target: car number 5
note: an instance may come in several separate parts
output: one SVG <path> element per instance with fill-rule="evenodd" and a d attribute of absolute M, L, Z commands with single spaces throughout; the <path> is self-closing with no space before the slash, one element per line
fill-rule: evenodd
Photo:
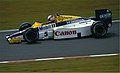
<path fill-rule="evenodd" d="M 47 31 L 44 33 L 44 37 L 47 37 L 48 36 L 48 32 Z"/>

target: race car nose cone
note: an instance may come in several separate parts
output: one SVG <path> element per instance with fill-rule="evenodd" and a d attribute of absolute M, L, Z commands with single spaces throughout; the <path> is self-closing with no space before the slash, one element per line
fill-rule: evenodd
<path fill-rule="evenodd" d="M 8 38 L 8 41 L 12 40 L 10 39 L 12 38 Z"/>
<path fill-rule="evenodd" d="M 9 37 L 10 36 L 6 36 L 7 40 Z"/>

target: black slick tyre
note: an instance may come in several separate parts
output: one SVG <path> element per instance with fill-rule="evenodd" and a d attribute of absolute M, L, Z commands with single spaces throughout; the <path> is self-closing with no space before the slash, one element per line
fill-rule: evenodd
<path fill-rule="evenodd" d="M 19 28 L 19 32 L 20 31 L 24 30 L 32 26 L 29 22 L 25 22 L 21 24 Z"/>
<path fill-rule="evenodd" d="M 106 36 L 108 29 L 109 28 L 105 27 L 103 23 L 99 21 L 97 22 L 95 22 L 91 27 L 91 32 L 93 37 L 96 38 L 101 38 L 105 36 Z"/>
<path fill-rule="evenodd" d="M 23 34 L 23 38 L 24 38 L 26 42 L 31 43 L 32 43 L 36 42 L 39 38 L 39 34 L 37 29 L 33 28 L 30 28 L 26 29 L 26 30 Z"/>

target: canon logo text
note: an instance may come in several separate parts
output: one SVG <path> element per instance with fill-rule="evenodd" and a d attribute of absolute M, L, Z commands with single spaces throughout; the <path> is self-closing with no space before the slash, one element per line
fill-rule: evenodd
<path fill-rule="evenodd" d="M 77 34 L 76 30 L 71 30 L 73 31 L 55 31 L 55 35 L 58 36 L 59 36 L 72 35 Z"/>

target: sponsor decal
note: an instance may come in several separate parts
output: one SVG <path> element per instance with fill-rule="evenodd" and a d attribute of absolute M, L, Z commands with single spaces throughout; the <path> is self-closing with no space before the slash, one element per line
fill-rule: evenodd
<path fill-rule="evenodd" d="M 55 31 L 55 35 L 58 36 L 64 36 L 69 35 L 73 35 L 77 34 L 76 30 L 72 30 L 70 31 Z"/>
<path fill-rule="evenodd" d="M 76 22 L 83 23 L 91 22 L 91 19 L 83 18 L 80 18 L 76 19 L 67 21 L 67 24 L 76 23 Z"/>
<path fill-rule="evenodd" d="M 111 17 L 111 13 L 106 13 L 108 14 L 104 14 L 100 15 L 100 19 L 105 18 L 110 18 Z"/>
<path fill-rule="evenodd" d="M 39 30 L 43 30 L 56 27 L 56 24 L 55 23 L 51 23 L 53 24 L 44 25 L 40 27 L 38 27 Z"/>

